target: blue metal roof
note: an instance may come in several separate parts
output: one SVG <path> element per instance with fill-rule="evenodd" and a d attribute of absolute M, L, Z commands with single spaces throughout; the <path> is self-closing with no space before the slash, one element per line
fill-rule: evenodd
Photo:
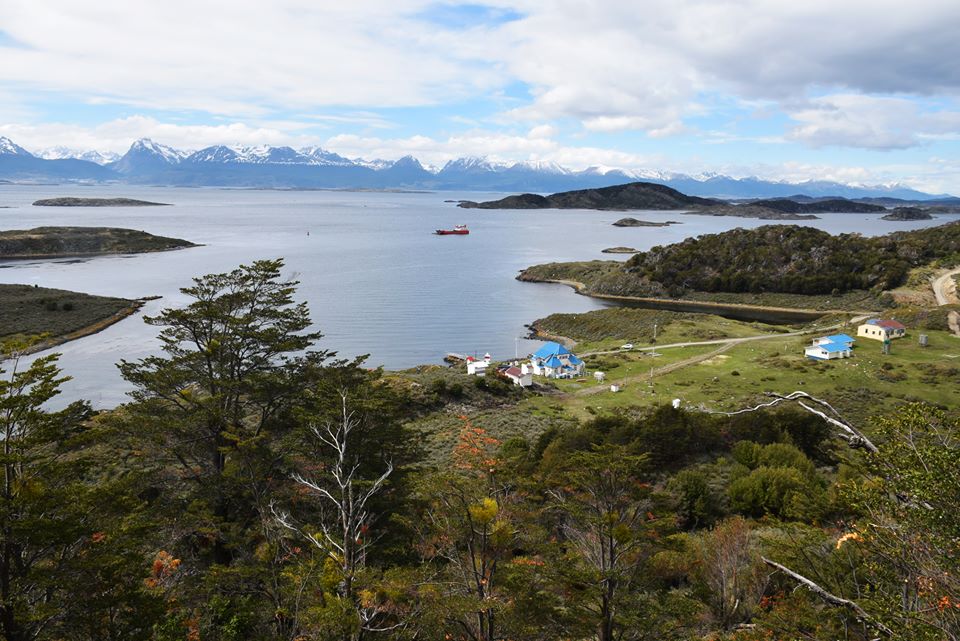
<path fill-rule="evenodd" d="M 577 357 L 575 355 L 571 354 L 568 360 L 571 365 L 578 365 L 582 364 L 583 361 Z"/>
<path fill-rule="evenodd" d="M 834 353 L 843 351 L 847 351 L 851 348 L 848 344 L 835 342 L 829 342 L 818 345 L 818 347 L 822 348 L 829 353 Z"/>
<path fill-rule="evenodd" d="M 839 334 L 835 335 L 831 335 L 824 338 L 831 343 L 851 343 L 855 342 L 855 339 L 845 334 Z"/>
<path fill-rule="evenodd" d="M 547 342 L 538 350 L 533 355 L 534 357 L 544 359 L 550 358 L 552 356 L 570 354 L 569 350 L 558 343 L 550 341 L 552 342 Z"/>
<path fill-rule="evenodd" d="M 554 356 L 545 362 L 545 366 L 553 368 L 561 368 L 564 364 L 560 359 Z"/>

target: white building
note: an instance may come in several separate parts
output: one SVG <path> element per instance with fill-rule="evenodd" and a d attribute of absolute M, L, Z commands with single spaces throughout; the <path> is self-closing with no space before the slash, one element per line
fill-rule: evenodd
<path fill-rule="evenodd" d="M 550 378 L 573 378 L 581 375 L 585 368 L 583 361 L 577 357 L 560 344 L 553 342 L 547 342 L 536 352 L 531 357 L 531 369 L 533 374 Z"/>
<path fill-rule="evenodd" d="M 835 359 L 848 358 L 852 356 L 852 347 L 848 344 L 841 343 L 825 342 L 827 343 L 813 344 L 805 349 L 805 355 L 809 358 L 817 360 L 830 360 Z"/>
<path fill-rule="evenodd" d="M 522 364 L 520 367 L 512 366 L 506 369 L 502 372 L 506 378 L 522 388 L 532 386 L 532 374 L 527 364 Z"/>
<path fill-rule="evenodd" d="M 467 357 L 466 364 L 467 362 L 467 375 L 475 375 L 479 377 L 485 376 L 486 370 L 490 366 L 492 358 L 488 352 L 483 358 L 479 360 L 472 357 Z"/>
<path fill-rule="evenodd" d="M 858 327 L 857 336 L 882 341 L 887 341 L 905 336 L 906 330 L 905 325 L 893 320 L 871 319 Z"/>

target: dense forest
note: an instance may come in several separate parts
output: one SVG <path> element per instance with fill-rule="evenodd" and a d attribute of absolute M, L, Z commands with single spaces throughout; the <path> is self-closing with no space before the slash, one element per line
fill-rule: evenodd
<path fill-rule="evenodd" d="M 960 255 L 960 223 L 950 223 L 939 227 L 872 237 L 850 234 L 833 235 L 811 227 L 772 225 L 749 230 L 736 229 L 718 234 L 704 235 L 667 246 L 659 246 L 631 257 L 626 264 L 627 273 L 660 284 L 669 292 L 678 293 L 688 290 L 711 292 L 777 292 L 799 294 L 827 294 L 859 289 L 891 289 L 903 284 L 910 269 L 934 260 Z"/>
<path fill-rule="evenodd" d="M 28 340 L 4 344 L 0 396 L 3 484 L 0 488 L 0 634 L 9 641 L 58 640 L 529 640 L 580 639 L 615 640 L 960 639 L 960 515 L 952 506 L 960 490 L 958 424 L 941 409 L 910 404 L 865 426 L 851 426 L 826 403 L 802 395 L 777 398 L 730 416 L 665 407 L 606 415 L 502 442 L 472 424 L 464 390 L 440 384 L 424 388 L 321 349 L 304 304 L 296 302 L 296 283 L 281 279 L 282 261 L 261 261 L 229 273 L 204 276 L 183 291 L 191 304 L 145 319 L 158 328 L 163 353 L 119 366 L 134 389 L 129 404 L 99 413 L 80 401 L 56 411 L 48 408 L 63 381 L 54 355 L 27 361 Z M 459 433 L 439 463 L 424 453 L 416 419 L 432 412 L 461 412 Z M 514 389 L 490 376 L 469 393 L 508 398 Z"/>

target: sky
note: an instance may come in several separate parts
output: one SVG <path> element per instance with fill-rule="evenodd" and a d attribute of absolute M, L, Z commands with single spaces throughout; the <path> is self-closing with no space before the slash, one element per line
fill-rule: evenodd
<path fill-rule="evenodd" d="M 395 159 L 410 154 L 435 167 L 460 156 L 484 156 L 496 161 L 540 160 L 578 169 L 597 165 L 688 174 L 713 173 L 791 181 L 825 179 L 864 184 L 900 183 L 934 193 L 960 193 L 960 2 L 953 0 L 505 0 L 471 3 L 405 0 L 0 0 L 0 133 L 33 152 L 54 146 L 121 152 L 141 136 L 184 150 L 217 144 L 319 146 L 349 157 Z"/>

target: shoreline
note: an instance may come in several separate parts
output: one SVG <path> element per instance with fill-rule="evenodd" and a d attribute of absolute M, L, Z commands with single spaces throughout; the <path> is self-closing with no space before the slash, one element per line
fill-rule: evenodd
<path fill-rule="evenodd" d="M 628 304 L 632 303 L 639 307 L 672 311 L 687 311 L 697 313 L 707 313 L 724 316 L 722 312 L 727 311 L 730 316 L 740 315 L 741 319 L 760 321 L 772 318 L 790 318 L 784 324 L 793 322 L 812 321 L 830 314 L 868 314 L 873 312 L 853 310 L 822 310 L 753 305 L 742 303 L 721 303 L 706 301 L 689 301 L 681 299 L 669 299 L 593 293 L 583 282 L 565 279 L 552 279 L 524 278 L 522 282 L 561 284 L 573 288 L 578 294 L 601 300 L 615 301 Z"/>
<path fill-rule="evenodd" d="M 134 315 L 142 309 L 148 301 L 157 300 L 161 296 L 151 296 L 132 300 L 132 304 L 109 316 L 89 325 L 65 334 L 51 337 L 25 351 L 27 355 L 45 351 L 66 343 L 96 334 Z"/>
<path fill-rule="evenodd" d="M 150 249 L 138 251 L 132 251 L 81 253 L 47 254 L 19 254 L 4 256 L 0 256 L 0 264 L 10 261 L 37 260 L 58 260 L 76 258 L 90 258 L 110 256 L 134 256 L 144 254 L 158 253 L 178 251 L 206 246 L 202 244 L 192 243 L 186 246 L 157 249 Z"/>

